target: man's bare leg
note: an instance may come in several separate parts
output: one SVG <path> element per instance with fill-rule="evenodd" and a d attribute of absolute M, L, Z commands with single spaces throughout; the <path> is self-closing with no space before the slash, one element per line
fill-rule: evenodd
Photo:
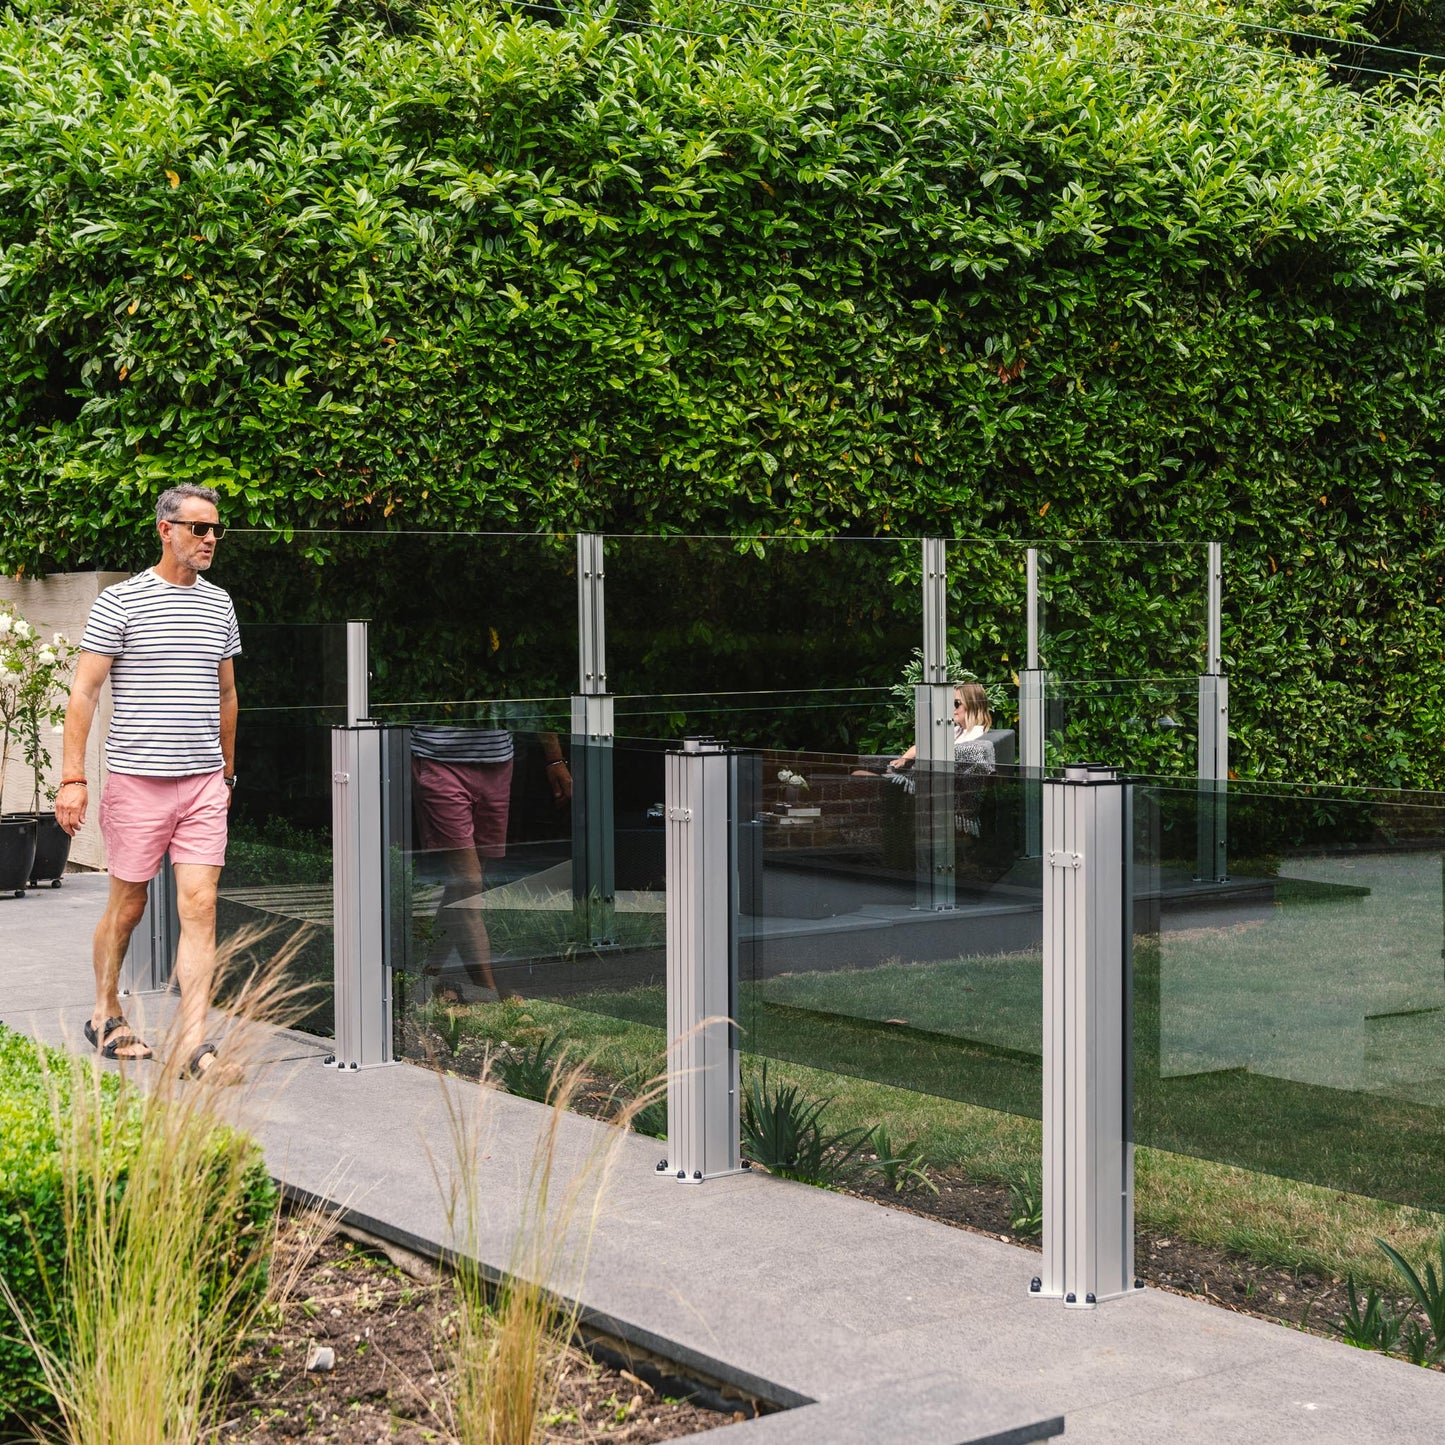
<path fill-rule="evenodd" d="M 181 936 L 177 949 L 175 976 L 180 989 L 181 1002 L 169 1050 L 172 1059 L 186 1065 L 204 1041 L 214 982 L 216 947 L 215 929 L 217 889 L 221 868 L 209 865 L 178 863 L 174 867 Z M 213 1055 L 200 1062 L 203 1071 L 215 1063 Z"/>
<path fill-rule="evenodd" d="M 104 1043 L 103 1031 L 107 1020 L 124 1016 L 118 990 L 120 969 L 132 934 L 144 913 L 148 885 L 111 877 L 107 906 L 93 935 L 93 964 L 96 988 L 96 998 L 91 1023 L 98 1039 Z M 149 1052 L 142 1042 L 117 1046 L 116 1055 L 123 1058 L 144 1057 Z"/>
<path fill-rule="evenodd" d="M 444 871 L 444 886 L 437 913 L 437 927 L 428 951 L 427 972 L 439 972 L 454 944 L 471 980 L 495 991 L 496 985 L 491 964 L 491 947 L 483 910 L 479 907 L 455 906 L 476 898 L 484 888 L 484 861 L 474 847 L 439 852 L 436 856 Z"/>

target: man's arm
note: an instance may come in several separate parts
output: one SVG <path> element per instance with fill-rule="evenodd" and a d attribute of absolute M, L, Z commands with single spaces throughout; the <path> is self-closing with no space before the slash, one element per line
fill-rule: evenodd
<path fill-rule="evenodd" d="M 571 775 L 563 756 L 560 742 L 555 732 L 542 731 L 537 735 L 543 751 L 545 772 L 552 792 L 554 804 L 559 808 L 571 800 L 573 789 Z"/>
<path fill-rule="evenodd" d="M 88 804 L 88 788 L 78 783 L 85 778 L 86 746 L 99 698 L 113 661 L 110 655 L 81 651 L 67 706 L 64 726 L 61 781 L 74 780 L 69 786 L 62 786 L 56 796 L 55 815 L 63 830 L 73 836 L 84 823 Z"/>
<path fill-rule="evenodd" d="M 235 773 L 235 746 L 238 706 L 233 659 L 225 659 L 218 665 L 218 677 L 220 696 L 220 742 L 223 755 L 223 774 L 228 777 Z"/>

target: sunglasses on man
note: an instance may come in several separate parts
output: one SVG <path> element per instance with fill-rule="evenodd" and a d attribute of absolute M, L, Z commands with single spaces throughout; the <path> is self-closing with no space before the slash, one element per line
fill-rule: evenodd
<path fill-rule="evenodd" d="M 226 530 L 225 524 L 219 522 L 205 521 L 185 521 L 174 519 L 165 519 L 171 526 L 189 528 L 192 535 L 198 538 L 204 538 L 209 532 L 218 540 L 224 537 Z"/>

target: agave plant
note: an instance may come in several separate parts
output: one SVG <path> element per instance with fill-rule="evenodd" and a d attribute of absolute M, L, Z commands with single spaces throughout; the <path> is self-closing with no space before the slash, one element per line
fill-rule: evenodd
<path fill-rule="evenodd" d="M 1400 1332 L 1401 1322 L 1387 1307 L 1376 1289 L 1371 1286 L 1363 1303 L 1359 1299 L 1353 1277 L 1347 1280 L 1348 1303 L 1344 1313 L 1337 1322 L 1341 1337 L 1346 1343 L 1358 1348 L 1390 1353 Z"/>
<path fill-rule="evenodd" d="M 1376 1242 L 1397 1270 L 1427 1320 L 1430 1336 L 1423 1363 L 1438 1363 L 1445 1359 L 1445 1231 L 1436 1240 L 1441 1264 L 1438 1274 L 1434 1262 L 1426 1261 L 1424 1278 L 1420 1276 L 1409 1262 L 1393 1247 L 1377 1238 Z M 1421 1342 L 1417 1339 L 1411 1342 L 1418 1347 Z"/>
<path fill-rule="evenodd" d="M 862 1152 L 873 1136 L 871 1129 L 853 1128 L 831 1133 L 823 1126 L 823 1116 L 833 1098 L 808 1100 L 796 1085 L 770 1086 L 766 1063 L 759 1076 L 751 1081 L 743 1099 L 742 1138 L 745 1157 L 775 1174 L 823 1186 L 836 1185 L 854 1176 L 863 1167 Z"/>
<path fill-rule="evenodd" d="M 559 1031 L 542 1037 L 531 1043 L 517 1044 L 499 1053 L 493 1061 L 492 1072 L 509 1094 L 547 1103 L 555 1093 L 556 1081 L 569 1068 L 570 1056 L 563 1033 Z"/>

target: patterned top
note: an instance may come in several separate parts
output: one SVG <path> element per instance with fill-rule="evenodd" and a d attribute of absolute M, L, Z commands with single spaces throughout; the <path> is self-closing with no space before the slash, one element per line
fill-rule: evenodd
<path fill-rule="evenodd" d="M 104 590 L 93 604 L 81 642 L 81 649 L 114 658 L 110 673 L 114 714 L 105 750 L 109 769 L 120 774 L 154 777 L 185 777 L 221 770 L 224 762 L 220 743 L 219 663 L 241 653 L 238 624 L 227 592 L 199 577 L 190 587 L 167 583 L 150 569 Z"/>
<path fill-rule="evenodd" d="M 503 763 L 513 759 L 514 747 L 512 735 L 508 730 L 459 726 L 417 727 L 411 729 L 411 750 L 415 756 L 436 761 L 473 764 L 482 763 Z"/>

